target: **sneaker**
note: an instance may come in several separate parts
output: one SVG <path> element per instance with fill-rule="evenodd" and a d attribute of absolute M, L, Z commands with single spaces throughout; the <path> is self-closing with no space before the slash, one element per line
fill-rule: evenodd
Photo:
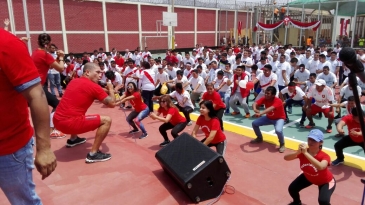
<path fill-rule="evenodd" d="M 315 125 L 315 123 L 310 123 L 306 126 L 304 127 L 307 129 L 312 129 Z"/>
<path fill-rule="evenodd" d="M 105 153 L 101 153 L 103 152 L 100 151 L 96 152 L 92 157 L 89 152 L 85 160 L 86 163 L 90 163 L 106 161 L 110 159 L 111 159 L 111 154 Z"/>
<path fill-rule="evenodd" d="M 168 141 L 165 141 L 160 144 L 161 147 L 164 147 L 170 143 L 169 139 Z"/>
<path fill-rule="evenodd" d="M 231 115 L 234 115 L 232 116 L 240 114 L 240 112 L 232 112 Z"/>
<path fill-rule="evenodd" d="M 66 137 L 66 134 L 63 133 L 55 129 L 54 129 L 50 135 L 50 138 L 55 139 L 61 139 Z"/>
<path fill-rule="evenodd" d="M 328 126 L 326 130 L 327 133 L 332 133 L 332 126 Z"/>
<path fill-rule="evenodd" d="M 299 125 L 300 128 L 304 128 L 305 127 L 304 122 L 300 122 Z"/>
<path fill-rule="evenodd" d="M 261 138 L 257 138 L 252 140 L 249 142 L 252 144 L 258 144 L 263 142 L 263 139 Z"/>
<path fill-rule="evenodd" d="M 284 124 L 286 124 L 290 122 L 289 119 L 286 119 L 284 122 Z"/>
<path fill-rule="evenodd" d="M 120 108 L 124 108 L 125 107 L 125 103 L 121 103 L 123 104 L 120 104 Z"/>
<path fill-rule="evenodd" d="M 343 164 L 344 160 L 341 160 L 337 158 L 336 160 L 332 161 L 331 165 L 334 166 L 338 166 L 339 164 Z"/>
<path fill-rule="evenodd" d="M 145 138 L 149 135 L 147 133 L 142 133 L 142 135 L 138 138 L 141 139 Z"/>
<path fill-rule="evenodd" d="M 67 142 L 66 147 L 73 147 L 77 145 L 82 144 L 86 142 L 86 138 L 81 138 L 77 137 L 76 139 L 72 141 L 73 140 L 68 139 Z"/>
<path fill-rule="evenodd" d="M 130 106 L 127 106 L 123 109 L 131 109 L 133 107 L 129 105 Z"/>
<path fill-rule="evenodd" d="M 290 114 L 292 114 L 292 107 L 288 107 L 288 111 L 286 111 Z"/>
<path fill-rule="evenodd" d="M 138 133 L 139 132 L 138 128 L 137 130 L 133 130 L 129 131 L 129 135 L 130 134 Z"/>
<path fill-rule="evenodd" d="M 192 121 L 188 122 L 187 126 L 191 126 L 192 125 Z"/>
<path fill-rule="evenodd" d="M 283 153 L 284 152 L 286 148 L 285 149 L 285 145 L 280 145 L 279 150 L 280 153 Z"/>
<path fill-rule="evenodd" d="M 246 113 L 245 118 L 250 118 L 250 113 Z"/>
<path fill-rule="evenodd" d="M 343 134 L 336 134 L 335 136 L 336 138 L 340 138 L 346 136 Z"/>

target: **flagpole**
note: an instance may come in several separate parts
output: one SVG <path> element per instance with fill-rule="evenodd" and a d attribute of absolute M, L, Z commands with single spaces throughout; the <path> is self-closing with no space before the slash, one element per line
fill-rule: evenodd
<path fill-rule="evenodd" d="M 355 4 L 354 19 L 351 23 L 352 34 L 351 41 L 351 48 L 353 48 L 354 42 L 355 32 L 356 18 L 357 14 L 358 0 L 356 0 Z"/>
<path fill-rule="evenodd" d="M 246 9 L 246 22 L 245 37 L 246 38 L 245 41 L 247 46 L 248 40 L 247 42 L 248 36 L 248 23 L 249 11 L 248 13 L 249 10 L 247 6 L 247 4 L 245 1 Z"/>
<path fill-rule="evenodd" d="M 285 28 L 284 43 L 285 46 L 287 43 L 287 37 L 288 29 L 286 25 L 284 23 Z M 290 15 L 289 14 L 289 0 L 287 0 L 287 5 L 286 16 Z M 288 25 L 289 27 L 289 24 Z"/>
<path fill-rule="evenodd" d="M 333 24 L 332 37 L 332 43 L 333 47 L 335 47 L 336 41 L 336 37 L 337 37 L 336 33 L 337 29 L 337 25 L 338 21 L 337 23 L 338 13 L 338 8 L 339 2 L 336 2 L 336 7 L 334 20 Z"/>
<path fill-rule="evenodd" d="M 300 31 L 299 46 L 300 48 L 302 45 L 302 41 L 303 34 L 303 30 L 301 27 Z M 305 21 L 303 20 L 304 18 L 304 3 L 302 6 L 302 13 L 301 22 Z M 304 41 L 305 39 L 306 38 L 303 39 Z"/>
<path fill-rule="evenodd" d="M 315 46 L 318 47 L 320 47 L 318 45 L 318 41 L 320 28 L 321 24 L 317 29 L 316 33 L 316 37 Z M 319 2 L 318 15 L 317 20 L 320 21 L 321 6 L 321 1 L 319 0 Z"/>

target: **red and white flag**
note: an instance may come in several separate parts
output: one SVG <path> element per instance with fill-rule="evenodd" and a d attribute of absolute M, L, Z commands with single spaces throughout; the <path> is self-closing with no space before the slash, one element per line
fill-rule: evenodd
<path fill-rule="evenodd" d="M 340 30 L 340 35 L 343 36 L 345 35 L 346 36 L 348 35 L 347 31 L 347 27 L 350 22 L 350 19 L 344 20 L 346 19 L 341 18 L 340 21 L 340 27 L 341 25 Z"/>
<path fill-rule="evenodd" d="M 350 19 L 347 19 L 344 26 L 345 34 L 347 36 L 348 36 L 347 29 L 349 23 L 350 25 Z"/>
<path fill-rule="evenodd" d="M 238 24 L 238 35 L 240 36 L 241 35 L 242 25 L 242 21 L 239 21 Z"/>

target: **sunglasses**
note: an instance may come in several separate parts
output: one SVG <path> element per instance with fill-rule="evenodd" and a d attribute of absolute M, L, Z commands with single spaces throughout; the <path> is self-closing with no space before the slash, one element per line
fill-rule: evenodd
<path fill-rule="evenodd" d="M 135 87 L 131 86 L 126 87 L 129 89 L 133 89 Z"/>

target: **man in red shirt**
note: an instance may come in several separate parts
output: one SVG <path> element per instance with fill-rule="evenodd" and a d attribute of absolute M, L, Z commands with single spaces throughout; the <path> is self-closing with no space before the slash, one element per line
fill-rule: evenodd
<path fill-rule="evenodd" d="M 79 138 L 77 135 L 97 129 L 94 143 L 86 158 L 86 163 L 105 161 L 110 159 L 111 155 L 107 153 L 102 153 L 99 149 L 101 144 L 107 135 L 111 125 L 111 119 L 109 116 L 91 115 L 85 115 L 88 109 L 96 99 L 102 102 L 109 107 L 115 107 L 115 98 L 113 85 L 109 82 L 107 84 L 108 95 L 98 84 L 98 82 L 101 78 L 102 73 L 99 66 L 92 63 L 86 63 L 84 67 L 84 73 L 82 77 L 71 81 L 67 88 L 67 91 L 60 102 L 54 115 L 54 123 L 55 127 L 65 133 L 72 135 L 67 141 L 66 147 L 72 147 L 86 142 L 86 138 Z"/>
<path fill-rule="evenodd" d="M 275 128 L 275 132 L 278 136 L 280 145 L 279 148 L 279 152 L 282 153 L 285 151 L 285 147 L 283 129 L 284 123 L 286 118 L 283 104 L 281 100 L 275 95 L 277 91 L 275 87 L 269 86 L 265 91 L 265 96 L 256 101 L 253 105 L 253 109 L 255 113 L 255 117 L 260 117 L 252 122 L 252 127 L 257 137 L 257 138 L 251 141 L 251 143 L 255 144 L 263 142 L 262 132 L 261 134 L 260 126 L 272 124 Z M 265 110 L 260 112 L 259 108 L 261 105 L 265 105 Z M 262 115 L 266 114 L 266 116 Z"/>
<path fill-rule="evenodd" d="M 40 83 L 41 81 L 38 71 L 29 55 L 28 49 L 25 44 L 21 40 L 5 30 L 0 29 L 0 98 L 0 114 L 1 112 L 0 124 L 0 186 L 11 204 L 41 204 L 41 201 L 35 191 L 35 186 L 32 177 L 32 168 L 34 164 L 44 179 L 50 175 L 54 170 L 57 164 L 55 156 L 51 149 L 49 134 L 50 130 L 49 125 L 50 121 L 47 101 Z M 33 132 L 36 139 L 37 152 L 33 161 L 33 143 L 34 145 Z M 29 117 L 28 104 L 30 108 L 34 131 L 30 123 Z"/>
<path fill-rule="evenodd" d="M 124 66 L 124 62 L 125 62 L 119 51 L 117 51 L 117 53 L 115 57 L 114 58 L 116 64 L 121 68 Z"/>
<path fill-rule="evenodd" d="M 341 120 L 337 125 L 337 127 L 338 133 L 344 135 L 345 133 L 343 129 L 343 128 L 346 124 L 348 128 L 348 135 L 344 136 L 340 140 L 336 142 L 334 146 L 337 158 L 337 159 L 332 162 L 331 165 L 336 166 L 344 162 L 344 158 L 343 149 L 349 147 L 355 146 L 359 146 L 363 148 L 364 152 L 365 151 L 364 142 L 363 144 L 364 139 L 363 135 L 361 131 L 361 128 L 359 120 L 359 115 L 356 108 L 352 108 L 351 113 L 351 114 L 344 116 Z M 364 108 L 360 108 L 363 110 L 363 114 L 365 117 L 365 113 Z"/>

